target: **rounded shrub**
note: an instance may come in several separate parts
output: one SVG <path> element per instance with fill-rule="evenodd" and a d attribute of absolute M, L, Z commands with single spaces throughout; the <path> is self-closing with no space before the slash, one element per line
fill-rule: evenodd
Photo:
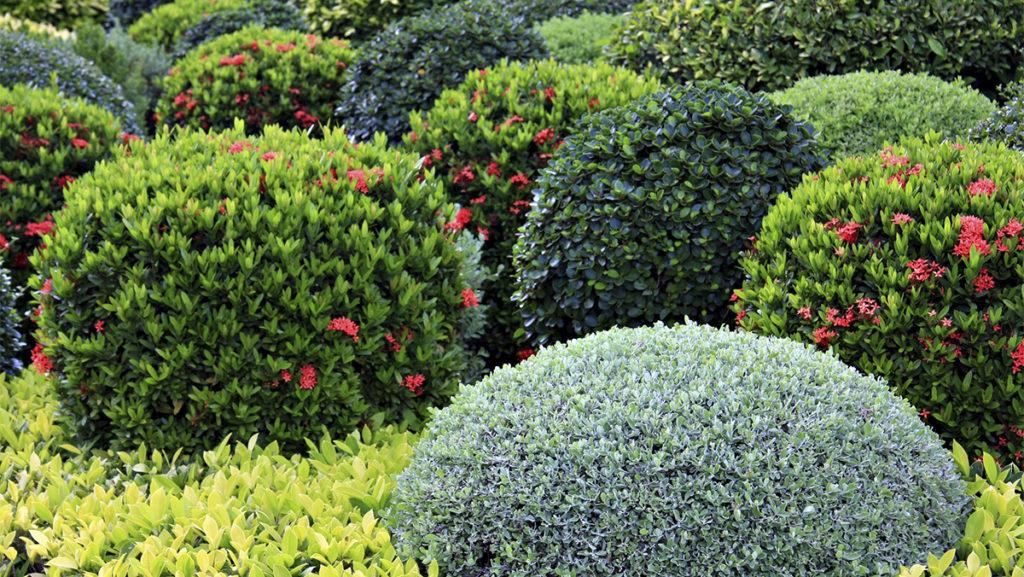
<path fill-rule="evenodd" d="M 94 64 L 75 53 L 70 45 L 64 42 L 46 41 L 17 32 L 0 30 L 0 85 L 10 87 L 20 83 L 39 88 L 56 87 L 66 98 L 81 98 L 114 114 L 121 122 L 126 131 L 133 134 L 141 134 L 134 107 L 124 95 L 121 87 L 105 76 Z"/>
<path fill-rule="evenodd" d="M 314 32 L 327 36 L 357 39 L 363 39 L 371 37 L 393 22 L 401 18 L 418 14 L 434 6 L 451 2 L 444 0 L 396 0 L 388 3 L 377 0 L 305 0 L 304 14 Z"/>
<path fill-rule="evenodd" d="M 513 17 L 522 18 L 532 25 L 538 24 L 557 17 L 566 17 L 573 18 L 585 13 L 614 14 L 619 14 L 629 11 L 638 0 L 492 0 L 501 6 L 502 11 Z"/>
<path fill-rule="evenodd" d="M 947 80 L 963 77 L 972 78 L 978 86 L 989 90 L 1013 78 L 1022 60 L 1018 49 L 1024 40 L 1024 0 L 900 0 L 888 2 L 821 2 L 817 0 L 791 0 L 767 3 L 756 0 L 721 2 L 714 0 L 647 0 L 637 5 L 611 48 L 613 60 L 639 70 L 649 66 L 678 81 L 718 78 L 753 89 L 779 90 L 804 77 L 867 70 L 899 70 L 928 73 Z"/>
<path fill-rule="evenodd" d="M 175 65 L 163 82 L 164 92 L 157 106 L 157 115 L 167 124 L 217 130 L 232 127 L 235 118 L 244 119 L 248 133 L 258 133 L 262 126 L 270 124 L 307 128 L 330 119 L 343 78 L 354 54 L 346 41 L 338 39 L 324 40 L 298 32 L 250 27 L 203 44 Z"/>
<path fill-rule="evenodd" d="M 484 264 L 499 273 L 486 287 L 491 303 L 485 346 L 497 362 L 514 359 L 517 351 L 523 348 L 514 336 L 521 323 L 519 312 L 511 301 L 514 279 L 511 256 L 518 228 L 524 223 L 532 196 L 531 189 L 539 173 L 580 118 L 589 113 L 627 103 L 661 88 L 657 81 L 649 81 L 630 71 L 605 64 L 567 66 L 549 60 L 524 63 L 501 62 L 495 67 L 470 74 L 457 88 L 445 90 L 428 113 L 410 116 L 412 130 L 405 138 L 407 147 L 417 151 L 442 179 L 450 196 L 463 207 L 462 218 L 454 225 L 485 235 Z"/>
<path fill-rule="evenodd" d="M 463 257 L 442 226 L 452 213 L 441 184 L 421 172 L 415 156 L 387 149 L 382 141 L 354 146 L 342 131 L 328 130 L 321 141 L 271 125 L 261 137 L 248 137 L 240 124 L 225 132 L 165 131 L 148 145 L 102 165 L 80 181 L 56 221 L 56 232 L 36 258 L 40 271 L 40 344 L 35 365 L 59 374 L 58 394 L 82 437 L 115 447 L 183 448 L 187 451 L 218 444 L 227 432 L 242 440 L 256 433 L 295 449 L 323 430 L 346 432 L 363 422 L 395 421 L 414 427 L 455 391 L 464 360 L 457 333 L 464 308 L 478 304 L 462 278 Z"/>
<path fill-rule="evenodd" d="M 306 29 L 306 25 L 299 10 L 288 0 L 253 0 L 249 7 L 213 13 L 206 16 L 198 23 L 190 27 L 180 36 L 175 45 L 174 59 L 179 60 L 192 50 L 201 45 L 216 38 L 250 27 L 271 28 L 286 30 L 302 31 Z"/>
<path fill-rule="evenodd" d="M 614 37 L 615 30 L 625 22 L 625 15 L 597 14 L 588 12 L 577 17 L 557 17 L 546 21 L 536 27 L 544 40 L 553 59 L 568 64 L 585 64 L 603 59 L 604 49 Z"/>
<path fill-rule="evenodd" d="M 741 263 L 747 279 L 735 294 L 737 322 L 748 330 L 796 339 L 826 348 L 851 365 L 884 378 L 946 439 L 957 440 L 974 453 L 987 448 L 1011 458 L 1024 446 L 1024 375 L 1018 374 L 1024 363 L 1023 225 L 1019 222 L 1024 204 L 1024 160 L 1019 153 L 993 145 L 966 145 L 942 141 L 935 134 L 924 141 L 913 139 L 875 155 L 845 159 L 781 197 L 763 221 L 755 251 L 747 254 Z"/>
<path fill-rule="evenodd" d="M 253 0 L 174 0 L 156 7 L 142 16 L 129 27 L 128 31 L 135 41 L 156 44 L 169 51 L 173 49 L 177 41 L 187 30 L 203 21 L 208 16 L 215 13 L 249 8 Z"/>
<path fill-rule="evenodd" d="M 107 10 L 107 0 L 0 0 L 0 14 L 8 13 L 17 18 L 50 24 L 62 29 L 73 29 L 76 25 L 86 22 L 102 22 L 105 18 Z"/>
<path fill-rule="evenodd" d="M 443 574 L 453 577 L 527 577 L 541 567 L 550 575 L 686 577 L 709 575 L 889 575 L 904 564 L 952 547 L 959 537 L 968 502 L 965 484 L 938 438 L 917 420 L 910 405 L 888 392 L 885 383 L 794 342 L 689 324 L 673 328 L 616 329 L 545 349 L 521 365 L 500 368 L 475 386 L 466 388 L 429 424 L 429 435 L 416 446 L 409 467 L 400 474 L 388 516 L 400 553 L 438 561 Z"/>
<path fill-rule="evenodd" d="M 799 183 L 802 173 L 819 169 L 824 164 L 812 128 L 764 98 L 723 83 L 702 83 L 656 93 L 624 106 L 587 117 L 574 131 L 537 182 L 537 198 L 515 247 L 516 295 L 528 335 L 541 344 L 615 326 L 637 326 L 659 320 L 682 320 L 685 316 L 714 324 L 723 320 L 727 312 L 729 292 L 742 278 L 737 261 L 775 197 Z"/>
<path fill-rule="evenodd" d="M 510 17 L 489 0 L 467 0 L 463 2 L 397 21 L 360 49 L 360 54 L 342 91 L 337 113 L 351 135 L 358 140 L 365 140 L 378 131 L 386 133 L 391 140 L 398 141 L 409 129 L 409 112 L 428 109 L 445 87 L 457 86 L 469 72 L 493 65 L 505 58 L 512 60 L 528 60 L 544 56 L 543 39 L 520 18 Z"/>
<path fill-rule="evenodd" d="M 950 83 L 926 74 L 908 74 L 892 71 L 879 72 L 858 72 L 835 76 L 820 76 L 801 80 L 786 90 L 770 94 L 769 98 L 778 104 L 792 107 L 794 115 L 811 123 L 818 132 L 820 142 L 836 158 L 859 154 L 873 154 L 889 142 L 895 142 L 904 137 L 921 137 L 932 131 L 939 131 L 943 136 L 953 138 L 966 135 L 972 128 L 995 112 L 996 107 L 988 98 L 958 81 Z"/>
<path fill-rule="evenodd" d="M 117 26 L 128 27 L 144 15 L 158 7 L 173 1 L 171 0 L 109 0 L 109 5 L 108 16 L 106 24 L 109 29 Z"/>

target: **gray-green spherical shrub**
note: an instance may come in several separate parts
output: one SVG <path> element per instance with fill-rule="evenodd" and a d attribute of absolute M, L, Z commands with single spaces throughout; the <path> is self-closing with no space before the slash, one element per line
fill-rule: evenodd
<path fill-rule="evenodd" d="M 500 368 L 479 383 L 464 389 L 447 409 L 440 410 L 399 481 L 387 518 L 401 553 L 437 561 L 447 577 L 625 576 L 664 577 L 746 576 L 783 577 L 876 575 L 954 546 L 962 529 L 968 498 L 948 452 L 906 401 L 893 395 L 882 380 L 864 376 L 833 357 L 791 341 L 689 324 L 671 328 L 615 329 L 545 349 L 521 365 Z"/>
<path fill-rule="evenodd" d="M 769 98 L 778 104 L 793 107 L 793 114 L 811 123 L 819 133 L 819 140 L 831 153 L 833 158 L 876 153 L 887 143 L 894 143 L 905 137 L 922 137 L 934 130 L 949 138 L 964 136 L 973 128 L 996 111 L 996 105 L 979 92 L 960 81 L 948 82 L 930 75 L 885 71 L 819 76 L 801 80 L 788 89 L 770 94 Z"/>

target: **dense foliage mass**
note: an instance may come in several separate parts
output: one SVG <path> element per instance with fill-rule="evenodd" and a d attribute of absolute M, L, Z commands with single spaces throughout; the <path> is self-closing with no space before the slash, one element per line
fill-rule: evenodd
<path fill-rule="evenodd" d="M 60 28 L 68 29 L 85 22 L 102 22 L 107 10 L 107 0 L 0 0 L 0 14 L 9 13 L 17 18 L 50 24 Z"/>
<path fill-rule="evenodd" d="M 499 275 L 486 287 L 492 303 L 484 346 L 496 356 L 491 362 L 511 361 L 520 347 L 514 335 L 521 324 L 519 311 L 511 302 L 514 277 L 511 257 L 517 231 L 526 219 L 536 178 L 580 118 L 589 113 L 624 104 L 660 88 L 658 81 L 648 81 L 630 71 L 605 64 L 568 66 L 549 61 L 522 63 L 503 62 L 492 68 L 472 73 L 457 88 L 445 90 L 428 113 L 411 115 L 411 132 L 405 137 L 407 147 L 417 151 L 444 181 L 449 194 L 462 208 L 455 226 L 485 235 L 484 263 Z"/>
<path fill-rule="evenodd" d="M 587 12 L 605 14 L 620 14 L 631 10 L 637 0 L 491 0 L 499 6 L 504 13 L 511 17 L 522 18 L 532 25 L 538 24 L 556 17 L 575 17 Z"/>
<path fill-rule="evenodd" d="M 748 280 L 736 294 L 737 322 L 746 329 L 814 343 L 861 370 L 882 377 L 921 411 L 921 416 L 947 439 L 957 439 L 974 453 L 987 448 L 1013 459 L 1024 446 L 1024 388 L 1019 370 L 1024 364 L 1024 294 L 1021 289 L 1024 260 L 1024 226 L 1019 221 L 1024 203 L 1024 160 L 1019 153 L 995 146 L 940 143 L 935 135 L 926 141 L 912 140 L 873 156 L 847 158 L 783 196 L 765 218 L 756 247 L 741 263 Z"/>
<path fill-rule="evenodd" d="M 22 367 L 20 357 L 26 349 L 22 333 L 23 318 L 17 305 L 20 292 L 18 288 L 12 284 L 10 275 L 5 267 L 0 266 L 0 372 L 11 374 L 19 372 Z"/>
<path fill-rule="evenodd" d="M 500 368 L 473 387 L 466 388 L 429 424 L 429 434 L 415 449 L 410 466 L 400 474 L 389 521 L 400 551 L 436 560 L 448 577 L 527 577 L 543 566 L 550 575 L 687 577 L 707 575 L 709 566 L 721 575 L 883 575 L 910 561 L 924 561 L 924 551 L 946 549 L 956 543 L 967 504 L 965 485 L 937 436 L 920 423 L 910 405 L 891 394 L 885 383 L 793 342 L 689 324 L 673 328 L 618 329 L 546 348 L 520 366 Z"/>
<path fill-rule="evenodd" d="M 228 432 L 242 439 L 258 432 L 293 447 L 322 430 L 347 431 L 362 422 L 386 420 L 417 427 L 431 406 L 444 403 L 455 390 L 464 362 L 458 332 L 463 309 L 478 305 L 473 289 L 462 284 L 462 257 L 442 227 L 452 212 L 439 182 L 421 176 L 416 157 L 388 149 L 380 142 L 354 147 L 342 131 L 327 131 L 322 141 L 270 126 L 262 137 L 248 138 L 240 125 L 215 135 L 188 131 L 167 134 L 80 179 L 56 221 L 56 232 L 37 260 L 44 283 L 40 293 L 42 344 L 34 355 L 37 369 L 59 373 L 58 394 L 84 437 L 117 447 L 137 446 L 190 450 L 213 445 Z"/>
<path fill-rule="evenodd" d="M 140 42 L 156 44 L 169 51 L 173 49 L 176 42 L 188 29 L 200 23 L 206 17 L 215 13 L 247 8 L 253 0 L 173 0 L 172 2 L 161 5 L 143 15 L 128 28 L 129 32 L 133 38 Z"/>
<path fill-rule="evenodd" d="M 71 40 L 75 37 L 72 31 L 58 28 L 52 25 L 19 18 L 13 16 L 9 13 L 0 14 L 0 29 L 5 30 L 23 33 L 32 36 L 37 36 L 50 39 L 67 40 Z"/>
<path fill-rule="evenodd" d="M 273 28 L 284 30 L 304 31 L 307 27 L 300 11 L 288 0 L 252 0 L 247 7 L 211 13 L 182 33 L 175 44 L 174 57 L 176 61 L 184 58 L 187 53 L 199 46 L 218 37 L 250 27 Z"/>
<path fill-rule="evenodd" d="M 365 140 L 378 131 L 386 133 L 391 140 L 399 140 L 409 129 L 408 114 L 415 110 L 427 110 L 445 86 L 457 86 L 469 72 L 493 65 L 504 59 L 525 61 L 543 56 L 545 51 L 541 37 L 521 18 L 511 17 L 489 0 L 467 0 L 394 23 L 361 48 L 359 57 L 342 92 L 337 113 L 341 121 L 356 140 Z"/>
<path fill-rule="evenodd" d="M 1013 85 L 1006 94 L 1008 98 L 1004 105 L 993 113 L 990 117 L 978 124 L 970 133 L 971 138 L 978 141 L 991 141 L 998 142 L 1019 151 L 1024 152 L 1024 85 Z"/>
<path fill-rule="evenodd" d="M 395 0 L 391 1 L 371 0 L 304 0 L 304 14 L 314 32 L 327 36 L 358 39 L 365 39 L 373 36 L 392 22 L 401 18 L 415 15 L 437 5 L 451 3 L 450 0 Z"/>
<path fill-rule="evenodd" d="M 588 12 L 577 17 L 556 17 L 540 24 L 537 29 L 544 39 L 552 58 L 560 62 L 570 64 L 581 64 L 593 62 L 603 59 L 605 47 L 614 39 L 615 30 L 625 22 L 625 15 L 597 14 Z"/>
<path fill-rule="evenodd" d="M 144 15 L 157 7 L 168 3 L 173 0 L 109 0 L 109 5 L 107 26 L 112 28 L 117 26 L 128 27 Z"/>
<path fill-rule="evenodd" d="M 354 54 L 346 41 L 338 39 L 325 40 L 298 32 L 251 27 L 218 38 L 200 46 L 175 65 L 163 82 L 164 93 L 157 107 L 157 115 L 167 124 L 217 130 L 232 127 L 236 118 L 244 119 L 247 131 L 254 134 L 267 125 L 308 128 L 330 119 L 341 84 Z"/>
<path fill-rule="evenodd" d="M 647 0 L 637 5 L 612 48 L 615 61 L 640 70 L 649 66 L 678 81 L 718 78 L 754 89 L 776 90 L 785 88 L 798 78 L 866 70 L 894 69 L 927 73 L 949 80 L 962 76 L 974 79 L 978 86 L 991 89 L 1013 78 L 1021 62 L 1020 47 L 1024 38 L 1024 0 L 903 0 L 888 2 L 821 2 L 817 0 L 791 0 L 767 3 L 757 0 Z"/>
<path fill-rule="evenodd" d="M 959 82 L 949 83 L 925 74 L 906 74 L 887 70 L 883 72 L 859 72 L 835 76 L 823 76 L 804 79 L 787 89 L 768 96 L 778 104 L 792 107 L 794 115 L 811 123 L 818 132 L 820 141 L 835 159 L 857 154 L 874 154 L 887 143 L 896 142 L 903 137 L 922 137 L 933 130 L 949 138 L 964 136 L 980 122 L 994 113 L 997 108 L 988 98 Z"/>
<path fill-rule="evenodd" d="M 537 182 L 538 197 L 515 248 L 516 292 L 528 335 L 541 344 L 615 326 L 636 326 L 659 320 L 681 320 L 685 317 L 718 324 L 726 317 L 729 292 L 742 278 L 737 261 L 774 199 L 799 182 L 802 174 L 822 167 L 821 151 L 808 124 L 798 121 L 763 96 L 755 96 L 737 87 L 716 83 L 700 83 L 686 87 L 677 87 L 586 118 L 560 148 L 552 163 Z"/>
<path fill-rule="evenodd" d="M 102 73 L 94 64 L 75 53 L 70 45 L 62 42 L 48 41 L 16 32 L 0 30 L 0 86 L 10 87 L 20 83 L 39 88 L 56 87 L 66 98 L 80 98 L 107 110 L 118 117 L 126 131 L 135 134 L 141 134 L 133 104 L 125 98 L 121 88 Z"/>

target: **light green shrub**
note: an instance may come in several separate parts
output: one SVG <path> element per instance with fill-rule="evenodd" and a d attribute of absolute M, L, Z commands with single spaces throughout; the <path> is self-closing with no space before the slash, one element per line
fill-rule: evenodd
<path fill-rule="evenodd" d="M 556 17 L 537 26 L 538 31 L 544 39 L 552 58 L 565 64 L 582 64 L 592 62 L 603 58 L 604 49 L 614 37 L 616 29 L 625 22 L 625 15 L 601 14 L 587 12 L 577 17 Z"/>

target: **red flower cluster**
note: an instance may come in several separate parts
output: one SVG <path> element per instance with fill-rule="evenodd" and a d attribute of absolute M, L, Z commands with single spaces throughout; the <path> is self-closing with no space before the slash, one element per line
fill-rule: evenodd
<path fill-rule="evenodd" d="M 472 288 L 466 288 L 461 291 L 462 303 L 464 308 L 473 308 L 479 306 L 479 301 Z"/>
<path fill-rule="evenodd" d="M 1012 371 L 1015 374 L 1019 372 L 1024 365 L 1024 342 L 1023 340 L 1011 354 L 1011 358 L 1013 362 Z"/>
<path fill-rule="evenodd" d="M 245 64 L 246 60 L 246 56 L 243 54 L 237 54 L 233 56 L 222 57 L 218 64 L 223 67 L 228 66 L 241 66 Z"/>
<path fill-rule="evenodd" d="M 417 396 L 421 395 L 423 392 L 422 388 L 423 388 L 425 381 L 425 376 L 421 374 L 417 374 L 413 375 L 409 375 L 404 377 L 402 385 Z"/>
<path fill-rule="evenodd" d="M 906 224 L 915 221 L 912 217 L 904 213 L 894 213 L 892 220 L 893 224 L 900 225 Z"/>
<path fill-rule="evenodd" d="M 53 370 L 54 365 L 51 359 L 45 354 L 43 344 L 41 343 L 37 343 L 31 353 L 32 364 L 38 373 L 42 374 L 46 374 Z"/>
<path fill-rule="evenodd" d="M 535 354 L 535 350 L 531 348 L 527 348 L 521 350 L 517 352 L 517 357 L 519 361 L 524 361 L 531 357 Z"/>
<path fill-rule="evenodd" d="M 990 274 L 988 268 L 982 268 L 980 271 L 978 276 L 974 279 L 973 283 L 976 293 L 981 293 L 995 288 L 995 280 Z"/>
<path fill-rule="evenodd" d="M 936 262 L 925 259 L 917 259 L 907 263 L 907 267 L 911 269 L 909 276 L 909 281 L 917 283 L 923 283 L 933 278 L 937 279 L 942 277 L 947 270 Z"/>
<path fill-rule="evenodd" d="M 964 257 L 965 259 L 970 257 L 971 249 L 974 248 L 984 255 L 989 255 L 991 251 L 989 244 L 984 238 L 984 222 L 979 218 L 972 216 L 960 216 L 961 226 L 958 245 L 953 250 L 953 254 Z"/>
<path fill-rule="evenodd" d="M 816 344 L 823 348 L 828 348 L 832 339 L 838 336 L 837 332 L 826 327 L 819 327 L 814 330 L 812 334 Z"/>
<path fill-rule="evenodd" d="M 347 317 L 339 317 L 331 320 L 326 328 L 329 331 L 341 332 L 351 337 L 355 343 L 359 341 L 358 333 L 360 329 L 359 325 Z"/>
<path fill-rule="evenodd" d="M 510 178 L 509 181 L 512 184 L 517 186 L 521 189 L 527 188 L 530 184 L 530 180 L 526 175 L 520 172 Z"/>
<path fill-rule="evenodd" d="M 75 137 L 77 138 L 72 138 L 70 142 L 72 146 L 78 149 L 86 149 L 89 145 L 88 141 L 81 138 Z"/>
<path fill-rule="evenodd" d="M 312 365 L 308 364 L 300 368 L 300 389 L 305 390 L 310 390 L 316 387 L 317 381 L 317 376 L 315 368 Z"/>
<path fill-rule="evenodd" d="M 999 230 L 997 234 L 996 248 L 1001 252 L 1008 252 L 1009 246 L 1004 243 L 1004 239 L 1011 238 L 1018 238 L 1024 230 L 1024 225 L 1012 217 L 1008 224 Z M 1018 243 L 1017 250 L 1024 250 L 1024 243 Z"/>
<path fill-rule="evenodd" d="M 537 146 L 542 146 L 548 142 L 555 138 L 555 131 L 551 128 L 545 128 L 537 133 L 534 137 L 533 141 Z"/>
<path fill-rule="evenodd" d="M 972 198 L 979 195 L 983 195 L 990 198 L 997 188 L 995 182 L 989 179 L 980 179 L 973 182 L 968 186 L 968 193 Z"/>

